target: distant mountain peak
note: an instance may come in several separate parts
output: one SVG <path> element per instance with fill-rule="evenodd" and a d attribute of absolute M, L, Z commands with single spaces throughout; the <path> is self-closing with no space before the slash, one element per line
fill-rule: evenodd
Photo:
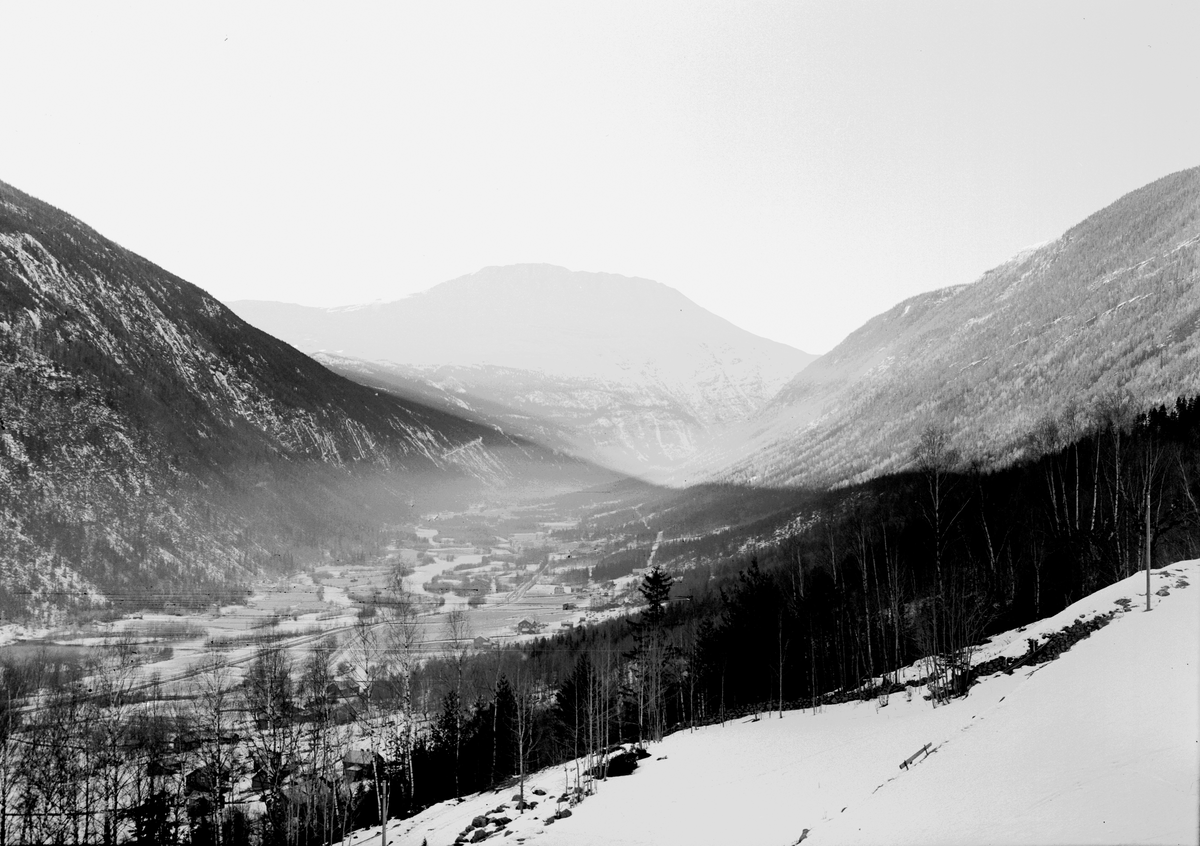
<path fill-rule="evenodd" d="M 777 390 L 816 357 L 746 331 L 697 305 L 674 288 L 650 280 L 608 273 L 573 271 L 550 263 L 485 267 L 402 300 L 359 309 L 316 309 L 277 303 L 235 302 L 229 305 L 252 323 L 310 353 L 325 351 L 391 368 L 389 378 L 420 378 L 411 368 L 448 368 L 490 406 L 507 396 L 528 414 L 545 412 L 561 425 L 583 427 L 594 434 L 586 443 L 621 444 L 617 454 L 605 452 L 603 457 L 627 468 L 679 461 L 730 423 L 743 420 L 769 401 Z"/>
<path fill-rule="evenodd" d="M 655 370 L 670 369 L 673 358 L 711 359 L 713 348 L 737 349 L 744 362 L 756 358 L 770 381 L 791 379 L 814 356 L 747 332 L 699 306 L 678 291 L 657 281 L 609 273 L 574 271 L 556 265 L 529 263 L 486 267 L 398 300 L 332 308 L 316 308 L 261 301 L 235 301 L 229 305 L 255 324 L 292 340 L 303 350 L 340 349 L 359 358 L 408 364 L 469 366 L 483 363 L 532 370 L 546 369 L 560 375 L 619 376 L 592 370 L 590 363 L 574 356 L 575 352 L 616 354 L 624 361 L 645 363 Z M 516 330 L 538 333 L 538 338 L 522 337 Z"/>
<path fill-rule="evenodd" d="M 684 308 L 703 310 L 679 291 L 655 280 L 606 272 L 576 271 L 553 264 L 523 263 L 510 265 L 494 265 L 438 284 L 410 297 L 427 298 L 453 297 L 467 291 L 474 295 L 516 298 L 520 300 L 547 299 L 565 312 L 571 309 L 592 309 L 615 296 L 645 304 L 674 304 Z"/>

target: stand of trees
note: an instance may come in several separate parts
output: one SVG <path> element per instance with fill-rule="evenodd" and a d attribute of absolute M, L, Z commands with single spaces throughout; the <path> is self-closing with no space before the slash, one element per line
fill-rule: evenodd
<path fill-rule="evenodd" d="M 0 664 L 0 842 L 327 844 L 383 818 L 408 816 L 437 801 L 501 785 L 524 799 L 524 777 L 537 769 L 563 762 L 566 787 L 582 796 L 629 763 L 614 745 L 651 743 L 671 731 L 751 712 L 777 713 L 891 690 L 898 669 L 923 660 L 933 701 L 969 693 L 972 651 L 987 635 L 1037 620 L 1144 566 L 1147 547 L 1155 566 L 1200 555 L 1200 399 L 1135 416 L 1113 401 L 1086 427 L 1074 413 L 1042 421 L 1030 439 L 1028 460 L 996 471 L 967 465 L 947 447 L 945 432 L 931 426 L 913 448 L 913 470 L 819 497 L 797 534 L 674 576 L 656 567 L 642 580 L 643 612 L 504 650 L 469 651 L 469 612 L 447 615 L 444 654 L 421 663 L 416 660 L 417 610 L 399 581 L 342 644 L 319 643 L 300 661 L 266 643 L 238 681 L 215 652 L 200 668 L 188 697 L 173 700 L 135 684 L 127 647 L 116 645 L 92 668 Z"/>

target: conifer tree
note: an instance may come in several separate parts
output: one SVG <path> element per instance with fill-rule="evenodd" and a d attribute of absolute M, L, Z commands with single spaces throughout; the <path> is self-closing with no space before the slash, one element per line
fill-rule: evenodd
<path fill-rule="evenodd" d="M 643 613 L 643 623 L 653 627 L 661 627 L 665 614 L 665 605 L 669 598 L 670 589 L 674 582 L 673 577 L 656 564 L 645 576 L 639 590 L 647 604 L 647 608 Z"/>
<path fill-rule="evenodd" d="M 638 721 L 639 737 L 648 720 L 652 739 L 660 741 L 665 731 L 663 705 L 665 696 L 664 673 L 667 658 L 665 630 L 666 605 L 673 582 L 672 576 L 656 565 L 645 576 L 639 590 L 647 604 L 639 622 L 637 634 L 638 644 L 637 651 L 640 681 L 638 704 Z"/>

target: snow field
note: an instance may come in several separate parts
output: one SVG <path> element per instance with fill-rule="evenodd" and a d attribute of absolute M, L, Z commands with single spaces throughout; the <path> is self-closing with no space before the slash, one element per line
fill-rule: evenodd
<path fill-rule="evenodd" d="M 550 846 L 753 844 L 808 844 L 1200 843 L 1200 560 L 1173 565 L 1152 573 L 1152 592 L 1167 587 L 1169 596 L 1152 595 L 1154 609 L 1146 614 L 1144 573 L 1098 591 L 1053 617 L 996 637 L 979 651 L 975 662 L 1026 652 L 1027 640 L 1059 630 L 1079 618 L 1117 611 L 1112 621 L 1053 661 L 982 679 L 966 697 L 935 708 L 920 695 L 893 694 L 886 704 L 859 702 L 801 711 L 679 732 L 650 747 L 651 754 L 631 776 L 611 779 L 564 819 L 545 825 L 555 806 L 552 800 L 523 815 L 511 811 L 513 789 L 440 804 L 389 828 L 389 844 L 447 846 L 476 817 L 504 803 L 513 823 L 487 839 Z M 563 766 L 537 774 L 528 782 L 554 795 L 563 793 Z M 380 841 L 376 828 L 346 841 L 347 845 Z M 898 765 L 928 743 L 931 751 L 904 770 Z"/>
<path fill-rule="evenodd" d="M 1145 575 L 1139 575 L 1099 592 L 1080 606 L 1103 596 L 1110 611 L 1120 596 L 1133 600 L 1132 608 L 1054 661 L 987 681 L 954 707 L 973 716 L 948 735 L 937 755 L 867 799 L 854 813 L 814 830 L 813 844 L 894 843 L 1196 843 L 1200 838 L 1200 583 L 1200 561 L 1158 570 L 1153 576 L 1153 591 L 1169 584 L 1170 597 L 1153 596 L 1154 609 L 1145 614 Z M 998 699 L 1002 679 L 1018 680 L 1002 704 Z M 1175 589 L 1180 574 L 1191 586 Z M 1063 614 L 1081 612 L 1074 605 Z"/>

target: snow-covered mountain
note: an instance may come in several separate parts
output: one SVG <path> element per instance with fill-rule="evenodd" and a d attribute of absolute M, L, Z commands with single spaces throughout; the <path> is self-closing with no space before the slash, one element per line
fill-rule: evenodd
<path fill-rule="evenodd" d="M 912 297 L 871 320 L 789 382 L 740 432 L 696 463 L 704 467 L 726 467 L 723 478 L 760 484 L 836 483 L 903 468 L 922 429 L 931 424 L 944 427 L 966 458 L 1000 462 L 1019 455 L 1032 432 L 1071 434 L 1121 405 L 1143 408 L 1200 392 L 1200 167 L 1167 176 L 1117 200 L 1048 244 L 1025 251 L 973 282 Z"/>
<path fill-rule="evenodd" d="M 1045 620 L 996 636 L 977 650 L 974 665 L 1025 656 L 1028 648 L 1079 622 L 1078 631 L 1100 626 L 1050 662 L 994 669 L 970 689 L 969 695 L 935 707 L 920 684 L 900 694 L 757 718 L 748 717 L 666 736 L 631 775 L 608 779 L 578 805 L 562 800 L 574 774 L 573 764 L 536 773 L 527 782 L 526 791 L 543 790 L 538 807 L 519 813 L 502 793 L 488 792 L 436 805 L 409 819 L 390 823 L 388 842 L 440 845 L 502 838 L 537 846 L 723 846 L 727 844 L 966 844 L 1196 843 L 1200 824 L 1200 561 L 1189 561 L 1152 572 L 1153 611 L 1144 612 L 1146 576 L 1139 574 L 1102 589 Z M 378 828 L 357 832 L 343 846 L 361 846 L 380 841 Z M 915 679 L 924 671 L 916 665 L 905 676 Z"/>
<path fill-rule="evenodd" d="M 289 545 L 312 545 L 327 530 L 343 532 L 366 514 L 387 514 L 450 485 L 462 489 L 530 480 L 558 488 L 595 479 L 594 468 L 447 412 L 371 390 L 336 375 L 298 351 L 246 324 L 205 292 L 118 246 L 70 216 L 0 182 L 0 598 L 16 609 L 46 604 L 99 601 L 106 596 L 144 596 L 216 586 Z"/>
<path fill-rule="evenodd" d="M 740 329 L 659 282 L 610 274 L 575 272 L 549 265 L 529 264 L 487 268 L 398 301 L 343 308 L 315 308 L 260 301 L 236 301 L 229 306 L 251 323 L 305 351 L 338 356 L 345 371 L 357 370 L 379 381 L 420 382 L 470 405 L 477 400 L 567 431 L 573 447 L 586 456 L 626 470 L 653 475 L 704 448 L 725 427 L 749 418 L 815 357 Z M 360 359 L 369 365 L 354 365 L 345 359 Z"/>

